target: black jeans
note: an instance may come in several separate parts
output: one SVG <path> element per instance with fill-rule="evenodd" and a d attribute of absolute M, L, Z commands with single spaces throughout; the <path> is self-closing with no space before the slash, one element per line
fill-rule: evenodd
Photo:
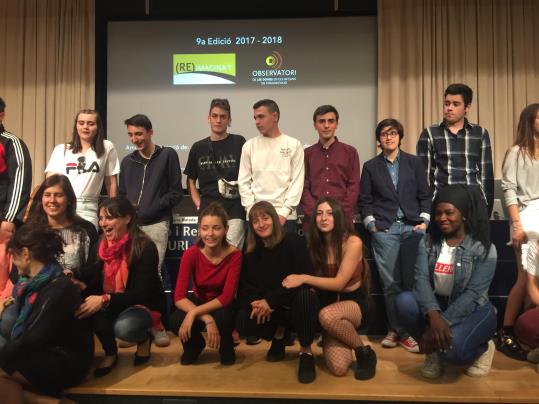
<path fill-rule="evenodd" d="M 297 332 L 299 342 L 302 347 L 307 347 L 312 344 L 318 324 L 319 302 L 317 294 L 310 287 L 301 286 L 294 295 L 289 304 L 274 308 L 269 321 L 262 324 L 257 324 L 256 318 L 250 319 L 251 310 L 250 306 L 244 307 L 239 310 L 237 320 L 237 329 L 241 335 L 249 335 L 256 336 L 268 340 L 272 339 L 278 326 L 282 325 Z"/>

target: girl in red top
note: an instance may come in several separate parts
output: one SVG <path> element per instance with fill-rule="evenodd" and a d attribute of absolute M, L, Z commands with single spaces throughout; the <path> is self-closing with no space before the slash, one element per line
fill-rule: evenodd
<path fill-rule="evenodd" d="M 233 344 L 232 335 L 235 319 L 235 312 L 230 306 L 236 294 L 242 258 L 241 252 L 227 242 L 226 236 L 228 229 L 227 223 L 228 217 L 223 207 L 218 203 L 212 203 L 199 215 L 199 238 L 196 244 L 188 249 L 182 256 L 174 296 L 176 309 L 171 316 L 171 327 L 179 336 L 183 346 L 182 365 L 194 364 L 207 343 L 208 347 L 219 350 L 221 365 L 233 365 L 236 359 Z M 204 330 L 207 334 L 207 341 L 201 336 Z M 193 291 L 193 295 L 188 295 L 189 286 Z"/>

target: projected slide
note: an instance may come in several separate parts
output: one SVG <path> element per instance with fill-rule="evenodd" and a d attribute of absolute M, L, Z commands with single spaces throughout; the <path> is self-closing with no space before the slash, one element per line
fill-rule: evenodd
<path fill-rule="evenodd" d="M 137 113 L 146 113 L 153 123 L 155 143 L 176 148 L 183 168 L 186 164 L 189 150 L 193 143 L 209 135 L 208 110 L 211 98 L 228 98 L 232 109 L 232 125 L 229 132 L 243 135 L 247 139 L 258 135 L 253 119 L 253 104 L 264 97 L 277 101 L 281 111 L 280 127 L 283 132 L 301 140 L 305 146 L 316 143 L 318 136 L 313 126 L 312 113 L 319 105 L 333 104 L 340 113 L 338 139 L 357 147 L 362 162 L 376 154 L 374 130 L 376 122 L 376 17 L 342 17 L 333 18 L 258 20 L 152 21 L 110 22 L 108 27 L 107 136 L 114 142 L 121 158 L 134 150 L 127 137 L 124 120 Z"/>

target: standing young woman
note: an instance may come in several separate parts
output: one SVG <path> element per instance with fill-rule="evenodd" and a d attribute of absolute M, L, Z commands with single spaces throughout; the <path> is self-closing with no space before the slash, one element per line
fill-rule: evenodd
<path fill-rule="evenodd" d="M 532 276 L 534 283 L 538 265 L 537 248 L 529 248 L 538 242 L 539 236 L 539 103 L 527 105 L 521 113 L 517 129 L 517 134 L 514 146 L 506 154 L 502 168 L 503 175 L 502 184 L 505 202 L 511 221 L 511 240 L 515 252 L 518 273 L 516 282 L 509 294 L 504 316 L 503 329 L 499 332 L 497 348 L 506 355 L 518 360 L 526 360 L 526 354 L 515 337 L 513 330 L 513 325 L 517 317 L 523 308 L 526 294 L 526 278 Z M 526 271 L 532 274 L 527 276 Z"/>
<path fill-rule="evenodd" d="M 221 365 L 231 365 L 235 363 L 235 355 L 232 337 L 235 319 L 235 312 L 230 306 L 236 295 L 242 259 L 241 252 L 227 241 L 228 217 L 223 207 L 218 202 L 213 202 L 202 211 L 199 218 L 199 240 L 182 255 L 174 297 L 176 309 L 172 314 L 170 322 L 172 330 L 177 332 L 183 345 L 182 366 L 195 363 L 206 344 L 201 332 L 206 330 L 208 339 L 208 347 L 219 350 Z M 191 286 L 195 295 L 188 298 L 188 291 Z"/>
<path fill-rule="evenodd" d="M 377 361 L 375 352 L 370 347 L 364 345 L 357 331 L 366 312 L 366 306 L 369 288 L 369 269 L 363 258 L 363 241 L 349 229 L 341 204 L 332 198 L 324 197 L 316 202 L 308 234 L 309 253 L 315 268 L 315 276 L 306 274 L 290 275 L 283 280 L 283 287 L 290 288 L 308 285 L 318 289 L 322 309 L 319 314 L 319 320 L 324 332 L 323 339 L 323 350 L 326 363 L 332 373 L 337 376 L 344 376 L 353 362 L 352 350 L 354 350 L 357 362 L 355 373 L 356 379 L 365 380 L 374 377 Z"/>
<path fill-rule="evenodd" d="M 78 312 L 80 318 L 91 317 L 95 333 L 103 346 L 105 357 L 94 373 L 97 378 L 108 374 L 116 364 L 118 356 L 115 338 L 138 344 L 134 359 L 134 366 L 145 364 L 150 359 L 151 337 L 151 328 L 160 322 L 166 306 L 164 293 L 158 274 L 158 254 L 155 244 L 139 228 L 136 223 L 136 210 L 128 200 L 121 198 L 109 198 L 101 204 L 99 212 L 99 222 L 104 234 L 99 246 L 99 257 L 102 262 L 102 280 L 99 289 L 85 299 Z"/>
<path fill-rule="evenodd" d="M 439 378 L 443 369 L 443 362 L 467 365 L 466 373 L 470 376 L 484 376 L 489 373 L 495 350 L 492 338 L 496 329 L 496 311 L 488 297 L 488 290 L 495 272 L 497 257 L 496 248 L 490 241 L 488 211 L 482 195 L 465 185 L 448 185 L 438 191 L 433 202 L 433 216 L 435 224 L 431 229 L 431 244 L 428 248 L 428 260 L 419 256 L 415 274 L 416 280 L 413 292 L 406 291 L 398 295 L 396 305 L 400 318 L 410 334 L 420 343 L 421 352 L 428 354 L 420 372 L 427 378 Z"/>
<path fill-rule="evenodd" d="M 84 291 L 87 287 L 87 283 L 94 283 L 97 279 L 97 249 L 98 233 L 93 225 L 76 214 L 77 200 L 69 179 L 63 175 L 52 175 L 45 179 L 38 190 L 35 199 L 37 203 L 33 209 L 28 220 L 29 225 L 40 224 L 47 225 L 59 233 L 64 242 L 63 254 L 59 256 L 59 262 L 67 275 Z"/>
<path fill-rule="evenodd" d="M 118 193 L 117 175 L 120 169 L 117 153 L 112 142 L 106 140 L 104 130 L 100 116 L 97 111 L 89 109 L 83 109 L 76 115 L 71 142 L 66 144 L 61 144 L 55 147 L 45 171 L 47 176 L 54 174 L 65 174 L 70 180 L 77 198 L 77 214 L 92 223 L 97 228 L 98 223 L 97 212 L 99 195 L 104 182 L 109 197 L 115 197 Z"/>
<path fill-rule="evenodd" d="M 310 383 L 316 378 L 315 363 L 311 350 L 311 346 L 316 331 L 319 306 L 318 299 L 314 291 L 305 286 L 297 288 L 288 289 L 282 286 L 283 279 L 292 274 L 312 273 L 312 267 L 304 241 L 296 233 L 285 233 L 275 209 L 270 202 L 260 201 L 253 205 L 249 213 L 249 230 L 247 240 L 247 250 L 243 260 L 238 297 L 240 307 L 237 322 L 237 328 L 241 335 L 255 336 L 273 341 L 266 357 L 267 361 L 274 362 L 284 360 L 285 354 L 286 336 L 292 327 L 297 332 L 300 345 L 298 380 L 303 383 Z"/>
<path fill-rule="evenodd" d="M 62 271 L 55 259 L 63 253 L 62 240 L 58 233 L 43 225 L 26 225 L 17 231 L 9 242 L 8 247 L 19 274 L 19 279 L 13 289 L 13 305 L 3 308 L 2 323 L 7 312 L 12 310 L 12 322 L 7 340 L 3 340 L 0 349 L 0 388 L 3 402 L 10 403 L 38 402 L 38 398 L 25 390 L 60 397 L 63 389 L 76 385 L 82 381 L 91 365 L 94 351 L 92 330 L 85 321 L 78 320 L 74 315 L 81 303 L 80 291 Z"/>

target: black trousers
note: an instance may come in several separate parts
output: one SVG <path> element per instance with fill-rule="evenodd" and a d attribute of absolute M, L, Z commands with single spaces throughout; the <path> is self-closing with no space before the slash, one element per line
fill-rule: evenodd
<path fill-rule="evenodd" d="M 235 311 L 229 307 L 221 308 L 209 314 L 213 317 L 220 334 L 220 345 L 219 352 L 230 352 L 233 348 L 233 344 L 232 333 L 234 328 L 235 316 Z M 201 333 L 205 330 L 205 324 L 203 321 L 196 319 L 193 324 L 191 332 L 191 338 L 186 343 L 182 343 L 184 351 L 188 351 L 194 347 L 198 346 L 203 338 Z M 186 312 L 175 308 L 170 317 L 169 322 L 170 328 L 177 336 L 180 327 L 186 316 Z M 188 298 L 197 306 L 202 304 L 202 302 L 198 301 L 193 295 Z"/>
<path fill-rule="evenodd" d="M 296 331 L 301 346 L 306 347 L 312 344 L 318 325 L 319 301 L 317 294 L 310 287 L 301 286 L 293 296 L 289 304 L 274 308 L 269 321 L 262 324 L 257 324 L 256 318 L 250 319 L 251 310 L 250 306 L 244 307 L 239 310 L 237 318 L 237 329 L 241 335 L 250 335 L 259 337 L 268 340 L 272 339 L 278 326 L 282 326 Z"/>

